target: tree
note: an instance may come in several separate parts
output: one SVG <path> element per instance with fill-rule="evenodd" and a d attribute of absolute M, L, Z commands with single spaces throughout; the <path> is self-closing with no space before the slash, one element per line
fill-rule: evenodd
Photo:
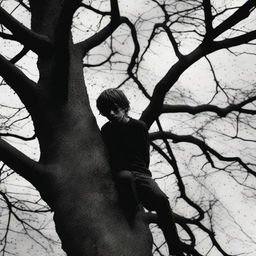
<path fill-rule="evenodd" d="M 31 13 L 31 28 L 24 26 L 7 11 L 4 1 L 0 11 L 0 19 L 2 26 L 1 38 L 18 42 L 25 47 L 20 53 L 11 59 L 0 55 L 0 73 L 5 82 L 19 97 L 31 117 L 40 149 L 40 161 L 33 160 L 2 138 L 0 142 L 0 160 L 34 186 L 53 212 L 57 232 L 62 242 L 62 247 L 68 255 L 134 255 L 138 256 L 151 255 L 152 239 L 148 227 L 149 222 L 157 222 L 155 215 L 150 213 L 138 215 L 131 227 L 120 209 L 105 150 L 91 106 L 88 94 L 89 87 L 87 77 L 90 72 L 108 70 L 113 74 L 120 70 L 124 73 L 116 86 L 136 85 L 147 104 L 139 117 L 151 128 L 152 149 L 170 166 L 165 176 L 173 175 L 177 184 L 179 202 L 187 207 L 187 212 L 183 214 L 175 214 L 175 219 L 180 228 L 180 233 L 187 245 L 186 255 L 203 255 L 212 250 L 217 250 L 222 255 L 230 255 L 229 249 L 223 249 L 223 245 L 215 236 L 214 214 L 218 201 L 214 195 L 205 199 L 206 203 L 190 196 L 188 182 L 174 145 L 183 145 L 190 150 L 190 165 L 196 159 L 200 164 L 200 174 L 193 173 L 193 179 L 205 186 L 199 178 L 206 177 L 217 172 L 227 173 L 242 186 L 247 186 L 252 192 L 255 187 L 252 181 L 255 177 L 255 159 L 249 155 L 245 156 L 233 155 L 211 143 L 215 141 L 210 129 L 218 123 L 234 126 L 235 134 L 231 135 L 221 130 L 217 130 L 219 138 L 228 137 L 233 140 L 254 143 L 251 130 L 255 124 L 253 119 L 255 94 L 252 83 L 245 89 L 233 84 L 224 86 L 218 78 L 215 61 L 210 57 L 226 49 L 233 55 L 254 53 L 250 48 L 256 37 L 253 20 L 254 11 L 256 4 L 254 0 L 242 1 L 234 7 L 231 0 L 218 4 L 209 0 L 195 1 L 142 1 L 140 5 L 149 10 L 139 13 L 137 17 L 125 15 L 125 2 L 116 0 L 104 1 L 57 1 L 31 0 L 27 2 L 19 0 L 18 5 Z M 215 84 L 215 90 L 208 92 L 211 97 L 208 101 L 194 97 L 179 84 L 183 74 L 191 69 L 193 64 L 202 62 L 203 57 L 209 65 Z M 164 43 L 169 43 L 175 56 L 165 74 L 154 84 L 152 92 L 143 76 L 155 44 L 164 37 Z M 28 51 L 33 51 L 37 56 L 38 81 L 29 78 L 15 63 L 26 55 Z M 195 125 L 191 128 L 187 126 L 181 130 L 171 131 L 163 118 L 169 113 L 171 117 L 178 112 L 180 120 L 192 115 Z M 206 250 L 198 248 L 198 239 L 206 235 L 210 245 Z M 97 20 L 88 25 L 93 12 Z M 247 128 L 248 136 L 241 130 L 242 126 Z M 104 59 L 100 53 L 110 53 Z M 206 119 L 196 125 L 202 116 Z M 127 44 L 132 44 L 132 50 L 127 48 Z M 6 203 L 5 193 L 1 193 Z M 183 164 L 189 164 L 185 159 Z M 231 50 L 238 49 L 236 53 Z"/>

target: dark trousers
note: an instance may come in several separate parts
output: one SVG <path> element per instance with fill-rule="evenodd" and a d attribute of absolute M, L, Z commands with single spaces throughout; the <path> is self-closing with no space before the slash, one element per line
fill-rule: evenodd
<path fill-rule="evenodd" d="M 116 177 L 119 190 L 122 198 L 125 198 L 125 205 L 127 201 L 131 211 L 135 211 L 140 202 L 148 211 L 156 211 L 159 221 L 159 225 L 164 235 L 170 251 L 177 256 L 182 256 L 180 245 L 180 241 L 178 236 L 176 227 L 173 218 L 172 210 L 171 209 L 168 198 L 165 193 L 161 190 L 156 182 L 152 179 L 150 175 L 142 173 L 124 170 L 117 173 Z"/>

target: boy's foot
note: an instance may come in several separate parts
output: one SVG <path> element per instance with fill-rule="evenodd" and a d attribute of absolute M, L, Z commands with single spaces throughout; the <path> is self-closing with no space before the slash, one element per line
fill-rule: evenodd
<path fill-rule="evenodd" d="M 175 249 L 173 245 L 171 247 L 171 251 L 170 256 L 184 256 L 188 254 L 185 254 L 187 245 L 183 243 L 180 241 L 175 244 Z M 168 247 L 170 248 L 169 245 Z"/>

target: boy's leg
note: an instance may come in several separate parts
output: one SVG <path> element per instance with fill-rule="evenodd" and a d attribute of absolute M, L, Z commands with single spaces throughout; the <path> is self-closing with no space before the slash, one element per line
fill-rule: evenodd
<path fill-rule="evenodd" d="M 170 253 L 172 253 L 176 256 L 183 256 L 181 242 L 179 238 L 175 224 L 173 217 L 172 211 L 169 203 L 168 198 L 159 198 L 158 196 L 158 203 L 155 204 L 155 209 L 157 213 L 159 221 L 159 225 L 162 230 L 169 248 Z"/>
<path fill-rule="evenodd" d="M 168 198 L 165 193 L 161 190 L 155 181 L 148 175 L 138 173 L 134 173 L 135 179 L 136 188 L 138 193 L 139 198 L 142 203 L 147 209 L 156 211 L 159 221 L 159 226 L 163 232 L 170 252 L 176 256 L 183 256 L 181 243 L 179 238 L 173 217 L 172 211 L 169 202 Z"/>
<path fill-rule="evenodd" d="M 137 195 L 134 178 L 133 173 L 127 170 L 122 170 L 117 173 L 115 177 L 120 200 L 122 207 L 127 215 L 132 218 L 138 211 L 139 209 L 139 201 Z"/>

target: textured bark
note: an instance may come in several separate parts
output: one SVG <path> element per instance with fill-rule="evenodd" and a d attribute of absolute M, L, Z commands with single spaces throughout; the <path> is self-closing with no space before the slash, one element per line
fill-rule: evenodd
<path fill-rule="evenodd" d="M 69 93 L 68 102 L 64 104 L 54 104 L 54 100 L 39 107 L 44 111 L 43 115 L 35 116 L 34 121 L 41 148 L 41 157 L 40 161 L 45 167 L 44 182 L 40 184 L 39 189 L 43 197 L 53 209 L 57 232 L 62 240 L 63 248 L 69 255 L 118 255 L 151 255 L 151 236 L 146 223 L 139 216 L 133 224 L 129 225 L 118 204 L 115 187 L 113 183 L 105 152 L 98 128 L 87 101 L 87 96 L 83 86 L 83 81 L 81 60 L 76 54 L 71 52 L 71 57 L 69 81 Z"/>
<path fill-rule="evenodd" d="M 83 58 L 89 51 L 102 43 L 123 23 L 129 28 L 134 50 L 127 67 L 127 74 L 150 101 L 140 117 L 149 127 L 156 121 L 159 131 L 150 135 L 152 140 L 163 139 L 166 151 L 152 142 L 153 147 L 167 160 L 174 172 L 182 199 L 198 213 L 197 217 L 190 219 L 175 215 L 175 221 L 187 232 L 191 244 L 186 249 L 188 255 L 201 255 L 196 251 L 197 241 L 194 230 L 198 229 L 206 234 L 215 248 L 223 255 L 227 255 L 216 240 L 214 231 L 207 228 L 206 210 L 188 197 L 176 160 L 169 143 L 168 138 L 174 143 L 184 142 L 193 144 L 200 148 L 209 163 L 214 167 L 213 156 L 222 161 L 237 163 L 251 175 L 256 176 L 249 164 L 244 163 L 240 157 L 225 157 L 197 138 L 190 135 L 177 135 L 162 129 L 159 117 L 162 113 L 176 113 L 183 112 L 193 114 L 201 113 L 205 111 L 215 113 L 220 117 L 225 117 L 232 112 L 238 112 L 244 114 L 255 114 L 254 110 L 247 106 L 255 100 L 254 94 L 238 103 L 231 104 L 227 100 L 227 108 L 211 105 L 188 106 L 164 104 L 167 94 L 186 70 L 200 59 L 216 51 L 248 43 L 256 38 L 256 30 L 234 33 L 236 24 L 248 17 L 256 5 L 254 0 L 248 0 L 215 28 L 213 23 L 218 15 L 212 14 L 213 9 L 209 0 L 201 1 L 204 12 L 205 33 L 200 44 L 188 54 L 182 54 L 179 40 L 168 19 L 174 14 L 167 11 L 168 5 L 157 3 L 165 16 L 165 21 L 155 24 L 148 46 L 141 55 L 139 35 L 135 25 L 126 17 L 121 17 L 117 0 L 110 0 L 110 11 L 94 11 L 111 17 L 109 23 L 92 36 L 74 45 L 71 36 L 72 17 L 82 0 L 30 0 L 30 7 L 19 1 L 32 13 L 31 30 L 24 26 L 0 6 L 0 23 L 12 33 L 0 33 L 3 38 L 15 40 L 24 45 L 24 49 L 10 61 L 0 54 L 0 75 L 17 94 L 30 114 L 34 124 L 36 136 L 39 142 L 41 154 L 39 162 L 34 161 L 0 138 L 0 160 L 34 185 L 54 212 L 55 225 L 64 249 L 69 256 L 152 256 L 152 239 L 148 228 L 149 216 L 154 217 L 154 223 L 156 215 L 149 214 L 147 224 L 141 213 L 136 216 L 133 221 L 128 221 L 119 204 L 117 194 L 102 139 L 90 106 L 83 75 Z M 150 43 L 159 32 L 159 27 L 165 32 L 177 57 L 177 62 L 173 64 L 162 78 L 155 86 L 151 96 L 140 80 L 140 67 L 144 56 L 150 49 Z M 30 49 L 38 55 L 39 81 L 35 82 L 28 78 L 15 64 Z M 190 15 L 190 11 L 182 12 L 182 16 Z M 81 6 L 95 10 L 83 3 Z M 231 34 L 226 39 L 222 34 Z M 114 50 L 108 59 L 116 53 Z M 196 227 L 193 231 L 190 224 Z"/>
<path fill-rule="evenodd" d="M 49 205 L 54 212 L 54 218 L 57 232 L 62 242 L 62 246 L 68 255 L 82 256 L 130 256 L 147 256 L 152 255 L 152 240 L 148 225 L 139 215 L 132 222 L 128 222 L 118 203 L 117 195 L 100 133 L 90 107 L 83 76 L 83 48 L 73 45 L 70 35 L 70 28 L 72 20 L 72 15 L 79 1 L 65 1 L 61 0 L 47 1 L 31 1 L 32 21 L 33 32 L 40 34 L 52 45 L 50 54 L 39 54 L 38 67 L 40 77 L 37 85 L 27 83 L 27 98 L 21 89 L 20 97 L 30 113 L 33 121 L 41 152 L 38 171 L 34 170 L 33 179 L 28 179 L 38 190 L 43 198 Z M 8 150 L 15 152 L 0 141 L 0 152 Z M 24 178 L 23 162 L 16 168 Z M 11 77 L 7 71 L 6 79 L 11 81 L 14 89 L 17 79 L 12 82 Z M 11 164 L 12 159 L 6 157 L 7 164 Z M 20 155 L 21 161 L 24 155 Z"/>

